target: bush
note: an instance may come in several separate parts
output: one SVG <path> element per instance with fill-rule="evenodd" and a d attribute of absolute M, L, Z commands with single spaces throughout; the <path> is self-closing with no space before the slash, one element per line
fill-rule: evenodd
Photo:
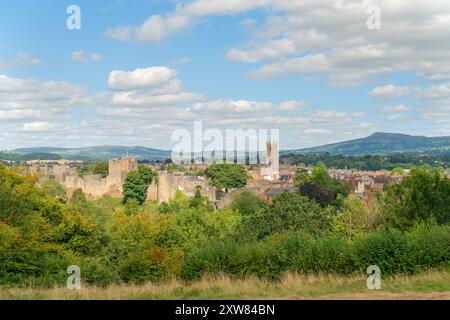
<path fill-rule="evenodd" d="M 267 236 L 288 231 L 297 231 L 301 230 L 313 235 L 319 234 L 330 229 L 330 224 L 324 210 L 314 201 L 302 196 L 297 192 L 285 191 L 274 198 L 272 203 L 267 205 L 255 214 L 242 217 L 244 218 L 240 229 L 239 238 L 244 239 L 262 239 Z"/>
<path fill-rule="evenodd" d="M 204 248 L 195 250 L 186 256 L 182 277 L 188 280 L 198 279 L 205 274 L 212 273 L 225 273 L 240 277 L 252 275 L 269 279 L 279 279 L 285 271 L 304 273 L 323 273 L 350 274 L 358 272 L 365 273 L 367 268 L 371 265 L 378 265 L 384 275 L 389 275 L 399 273 L 412 273 L 421 272 L 429 269 L 448 266 L 450 259 L 450 227 L 422 225 L 407 234 L 398 230 L 387 229 L 380 232 L 368 234 L 353 241 L 330 234 L 319 237 L 314 237 L 301 232 L 290 232 L 275 238 L 267 238 L 262 241 L 245 244 L 239 244 L 235 242 L 227 242 L 210 244 Z"/>

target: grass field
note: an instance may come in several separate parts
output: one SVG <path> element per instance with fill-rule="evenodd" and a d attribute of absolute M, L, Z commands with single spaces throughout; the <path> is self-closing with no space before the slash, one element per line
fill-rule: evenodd
<path fill-rule="evenodd" d="M 107 288 L 93 287 L 85 287 L 78 291 L 73 291 L 62 287 L 49 289 L 33 288 L 0 288 L 0 299 L 49 299 L 53 300 L 78 299 L 86 300 L 105 299 L 109 300 L 120 299 L 228 299 L 381 299 L 441 299 L 450 300 L 450 271 L 435 271 L 411 276 L 404 275 L 382 279 L 382 290 L 368 290 L 366 286 L 366 279 L 365 275 L 348 277 L 328 275 L 303 275 L 287 274 L 280 282 L 271 282 L 254 278 L 250 278 L 242 280 L 232 279 L 226 276 L 214 277 L 208 277 L 190 284 L 184 284 L 180 281 L 174 280 L 159 284 L 148 283 L 143 285 L 113 285 Z"/>

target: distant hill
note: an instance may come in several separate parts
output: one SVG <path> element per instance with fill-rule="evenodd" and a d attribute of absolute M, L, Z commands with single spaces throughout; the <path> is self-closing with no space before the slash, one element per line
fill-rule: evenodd
<path fill-rule="evenodd" d="M 450 137 L 436 137 L 414 136 L 404 134 L 392 133 L 385 133 L 380 132 L 370 135 L 369 137 L 316 147 L 296 150 L 283 151 L 282 154 L 314 154 L 318 155 L 328 153 L 331 155 L 350 155 L 381 154 L 390 154 L 394 153 L 411 154 L 450 155 Z"/>
<path fill-rule="evenodd" d="M 450 137 L 436 137 L 414 136 L 404 134 L 392 133 L 383 133 L 379 132 L 371 135 L 369 137 L 341 142 L 317 147 L 302 149 L 281 151 L 281 155 L 297 154 L 310 155 L 319 155 L 327 153 L 331 155 L 344 155 L 388 154 L 399 153 L 407 155 L 423 154 L 436 155 L 450 155 Z M 172 152 L 168 151 L 138 146 L 129 147 L 125 146 L 93 146 L 95 147 L 73 148 L 60 148 L 46 147 L 22 148 L 10 151 L 10 153 L 3 153 L 4 156 L 9 155 L 13 158 L 12 153 L 22 155 L 27 155 L 26 159 L 32 158 L 33 154 L 41 157 L 50 158 L 55 154 L 55 159 L 59 159 L 58 155 L 65 159 L 74 160 L 102 160 L 123 157 L 127 155 L 137 157 L 142 160 L 164 160 L 170 158 Z"/>
<path fill-rule="evenodd" d="M 153 160 L 162 160 L 170 158 L 170 151 L 161 150 L 137 146 L 132 147 L 120 146 L 94 146 L 96 147 L 72 148 L 60 148 L 46 147 L 24 148 L 14 150 L 11 152 L 22 154 L 38 153 L 57 154 L 66 159 L 73 160 L 100 160 L 123 157 L 127 155 L 137 157 L 140 159 Z"/>
<path fill-rule="evenodd" d="M 59 160 L 62 158 L 59 154 L 53 153 L 22 153 L 4 152 L 0 152 L 0 161 L 11 161 L 15 162 L 17 161 L 22 162 L 20 161 L 39 160 Z"/>

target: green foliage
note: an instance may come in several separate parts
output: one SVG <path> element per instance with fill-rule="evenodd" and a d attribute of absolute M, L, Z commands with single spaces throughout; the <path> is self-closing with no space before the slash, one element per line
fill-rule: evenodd
<path fill-rule="evenodd" d="M 255 214 L 243 217 L 241 229 L 241 238 L 252 237 L 256 239 L 260 239 L 273 234 L 291 230 L 292 231 L 303 230 L 311 234 L 318 234 L 329 229 L 330 225 L 325 213 L 316 202 L 312 201 L 296 192 L 284 191 L 273 199 L 272 203 L 267 205 Z"/>
<path fill-rule="evenodd" d="M 401 167 L 397 167 L 391 170 L 391 174 L 395 174 L 402 175 L 404 174 L 404 169 Z"/>
<path fill-rule="evenodd" d="M 294 182 L 299 188 L 301 194 L 309 198 L 314 200 L 324 207 L 333 203 L 333 201 L 337 199 L 338 195 L 347 196 L 350 192 L 351 188 L 347 183 L 330 177 L 326 168 L 323 162 L 319 161 L 317 166 L 313 168 L 312 174 L 310 177 L 305 170 L 299 170 L 294 178 Z"/>
<path fill-rule="evenodd" d="M 57 154 L 47 153 L 28 153 L 24 154 L 20 153 L 2 152 L 0 152 L 0 159 L 3 160 L 20 162 L 24 161 L 37 160 L 61 160 L 62 158 L 61 156 Z"/>
<path fill-rule="evenodd" d="M 206 172 L 207 177 L 209 178 L 212 185 L 220 189 L 225 189 L 228 193 L 228 189 L 236 189 L 244 187 L 247 183 L 247 179 L 246 170 L 244 166 L 235 164 L 222 163 L 224 164 L 214 164 L 210 166 Z"/>
<path fill-rule="evenodd" d="M 134 198 L 130 198 L 126 201 L 124 210 L 127 215 L 134 215 L 139 213 L 140 209 L 140 203 Z"/>
<path fill-rule="evenodd" d="M 330 168 L 338 168 L 343 169 L 345 168 L 369 171 L 367 170 L 393 170 L 394 168 L 401 167 L 407 169 L 417 166 L 423 166 L 427 165 L 431 167 L 439 167 L 448 168 L 450 164 L 450 155 L 435 155 L 419 157 L 415 155 L 398 154 L 382 155 L 349 156 L 324 154 L 320 155 L 300 155 L 286 154 L 281 156 L 280 161 L 292 164 L 312 166 L 320 161 Z"/>
<path fill-rule="evenodd" d="M 344 199 L 338 215 L 332 217 L 332 228 L 335 234 L 340 234 L 352 239 L 370 231 L 376 222 L 375 219 L 378 218 L 372 215 L 369 209 L 365 205 L 363 201 L 351 194 L 348 198 Z"/>
<path fill-rule="evenodd" d="M 107 161 L 104 161 L 100 162 L 86 162 L 77 167 L 77 171 L 80 176 L 82 177 L 86 175 L 93 174 L 100 175 L 103 177 L 107 177 L 109 173 L 109 165 Z"/>
<path fill-rule="evenodd" d="M 63 203 L 67 201 L 66 193 L 64 187 L 59 183 L 55 180 L 50 179 L 43 182 L 42 188 L 52 197 L 59 200 Z"/>
<path fill-rule="evenodd" d="M 364 273 L 367 267 L 374 264 L 380 266 L 383 275 L 420 272 L 431 269 L 450 266 L 450 227 L 448 223 L 448 179 L 439 172 L 422 169 L 413 170 L 399 185 L 390 187 L 386 194 L 375 197 L 373 207 L 367 207 L 357 198 L 338 195 L 331 206 L 321 207 L 316 201 L 303 196 L 298 192 L 285 192 L 276 196 L 269 205 L 249 192 L 243 192 L 236 197 L 228 209 L 214 211 L 199 189 L 192 198 L 179 191 L 169 203 L 156 204 L 152 202 L 140 203 L 135 197 L 129 197 L 126 202 L 108 197 L 88 201 L 80 189 L 75 191 L 70 201 L 65 200 L 60 186 L 54 183 L 40 182 L 35 178 L 22 175 L 20 169 L 0 166 L 0 286 L 62 286 L 67 282 L 67 266 L 76 265 L 82 268 L 83 283 L 107 286 L 112 283 L 158 281 L 180 276 L 189 281 L 210 273 L 216 274 L 225 272 L 237 277 L 252 275 L 269 279 L 279 279 L 284 272 L 349 274 Z M 152 172 L 140 166 L 136 174 L 138 184 L 147 185 L 153 178 Z M 316 183 L 327 185 L 330 181 L 319 168 L 314 174 Z M 385 222 L 380 227 L 379 208 Z"/>
<path fill-rule="evenodd" d="M 265 201 L 259 197 L 248 191 L 243 192 L 238 194 L 233 200 L 230 207 L 235 210 L 239 212 L 244 216 L 252 215 L 257 213 L 260 209 L 264 207 Z"/>
<path fill-rule="evenodd" d="M 88 202 L 87 201 L 86 197 L 82 189 L 78 188 L 73 193 L 71 198 L 71 202 L 76 203 L 80 203 L 78 204 L 84 203 Z"/>
<path fill-rule="evenodd" d="M 350 193 L 351 188 L 348 184 L 344 182 L 330 177 L 325 166 L 322 163 L 322 165 L 314 168 L 311 176 L 310 181 L 324 189 L 333 199 L 336 199 L 337 195 L 341 195 L 346 196 Z"/>
<path fill-rule="evenodd" d="M 308 198 L 316 201 L 320 206 L 324 207 L 328 205 L 334 200 L 333 196 L 329 193 L 322 187 L 315 183 L 309 182 L 305 182 L 300 185 L 299 190 L 302 195 L 308 197 Z"/>
<path fill-rule="evenodd" d="M 269 238 L 262 241 L 239 244 L 235 242 L 214 242 L 205 247 L 194 250 L 187 255 L 182 273 L 183 279 L 192 280 L 198 279 L 207 274 L 218 274 L 225 273 L 239 277 L 256 276 L 271 279 L 278 279 L 286 272 L 295 272 L 304 274 L 315 273 L 353 274 L 357 272 L 364 273 L 369 265 L 379 265 L 383 276 L 398 273 L 413 273 L 422 272 L 427 269 L 448 266 L 450 259 L 450 230 L 448 226 L 441 226 L 423 225 L 407 234 L 397 230 L 386 230 L 375 233 L 369 233 L 362 237 L 352 241 L 330 234 L 315 238 L 301 232 L 290 232 L 279 238 Z"/>
<path fill-rule="evenodd" d="M 169 204 L 166 202 L 162 202 L 159 207 L 159 212 L 162 213 L 166 214 L 171 212 L 171 208 Z"/>
<path fill-rule="evenodd" d="M 152 181 L 155 175 L 147 166 L 143 165 L 139 165 L 138 171 L 133 171 L 128 174 L 123 185 L 124 203 L 126 203 L 131 199 L 136 200 L 139 204 L 143 204 L 146 199 L 148 186 Z"/>
<path fill-rule="evenodd" d="M 193 208 L 197 208 L 201 206 L 203 202 L 203 199 L 200 188 L 198 187 L 197 186 L 196 192 L 194 196 L 190 201 L 190 207 Z"/>
<path fill-rule="evenodd" d="M 450 222 L 450 179 L 437 171 L 421 168 L 413 168 L 408 176 L 404 177 L 399 184 L 391 185 L 388 189 L 384 199 L 384 204 L 382 211 L 387 224 L 394 227 L 402 229 L 407 229 L 414 225 L 415 222 L 434 220 L 439 224 L 446 224 Z"/>

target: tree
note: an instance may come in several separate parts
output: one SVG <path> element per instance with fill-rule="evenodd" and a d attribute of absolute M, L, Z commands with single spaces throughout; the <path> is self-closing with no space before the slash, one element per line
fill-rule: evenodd
<path fill-rule="evenodd" d="M 103 162 L 95 163 L 93 167 L 92 172 L 94 174 L 98 174 L 102 176 L 103 177 L 107 177 L 109 174 L 109 166 L 108 162 L 104 161 Z"/>
<path fill-rule="evenodd" d="M 299 169 L 296 173 L 295 177 L 294 178 L 294 183 L 296 186 L 300 186 L 309 181 L 309 177 L 306 169 Z"/>
<path fill-rule="evenodd" d="M 243 217 L 242 224 L 239 237 L 244 239 L 248 237 L 255 239 L 262 239 L 267 236 L 277 233 L 289 231 L 297 231 L 302 230 L 311 234 L 318 234 L 330 228 L 329 222 L 324 210 L 314 201 L 312 201 L 306 197 L 302 196 L 297 192 L 284 191 L 273 199 L 272 203 L 265 206 L 255 214 Z"/>
<path fill-rule="evenodd" d="M 404 169 L 401 167 L 397 167 L 391 170 L 391 174 L 402 175 L 404 174 Z"/>
<path fill-rule="evenodd" d="M 245 186 L 247 182 L 247 177 L 245 167 L 241 165 L 237 164 L 231 164 L 223 163 L 221 164 L 214 164 L 207 169 L 206 174 L 210 181 L 212 185 L 220 189 L 225 189 L 227 193 L 229 189 L 234 189 L 241 188 Z"/>
<path fill-rule="evenodd" d="M 127 176 L 124 183 L 123 188 L 123 193 L 124 197 L 123 202 L 126 203 L 130 199 L 135 199 L 139 204 L 143 204 L 146 199 L 148 186 L 152 181 L 154 174 L 149 168 L 143 165 L 139 165 L 138 171 L 131 171 Z"/>
<path fill-rule="evenodd" d="M 344 199 L 342 204 L 338 215 L 333 217 L 333 232 L 344 234 L 347 238 L 354 238 L 362 233 L 370 230 L 374 224 L 374 219 L 375 217 L 371 216 L 370 211 L 365 205 L 363 201 L 353 195 L 349 195 L 346 199 Z"/>
<path fill-rule="evenodd" d="M 265 206 L 265 201 L 251 192 L 246 191 L 241 193 L 236 196 L 231 204 L 231 209 L 239 211 L 243 215 L 249 215 L 254 214 Z"/>
<path fill-rule="evenodd" d="M 200 207 L 203 203 L 203 200 L 201 192 L 200 187 L 197 187 L 196 190 L 194 197 L 192 197 L 190 201 L 190 205 L 188 205 L 192 208 L 196 208 Z"/>
<path fill-rule="evenodd" d="M 415 167 L 411 171 L 409 175 L 403 178 L 399 184 L 391 185 L 388 188 L 384 198 L 384 203 L 382 207 L 382 213 L 385 220 L 388 224 L 401 229 L 408 229 L 418 222 L 423 221 L 435 220 L 438 224 L 446 224 L 450 222 L 450 180 L 447 176 L 440 173 L 438 171 Z"/>
<path fill-rule="evenodd" d="M 349 184 L 339 180 L 330 177 L 325 166 L 323 163 L 321 165 L 314 168 L 311 177 L 309 181 L 319 186 L 329 194 L 335 200 L 339 194 L 346 196 L 350 193 L 351 189 Z"/>
<path fill-rule="evenodd" d="M 159 207 L 159 213 L 161 213 L 166 214 L 171 212 L 171 208 L 169 204 L 166 202 L 162 202 Z"/>
<path fill-rule="evenodd" d="M 334 200 L 333 195 L 329 194 L 325 189 L 318 185 L 314 183 L 310 182 L 305 182 L 300 186 L 299 190 L 302 195 L 307 197 L 310 199 L 314 200 L 318 203 L 323 207 L 327 206 L 329 204 Z"/>
<path fill-rule="evenodd" d="M 85 195 L 81 188 L 79 188 L 75 190 L 72 195 L 71 201 L 77 203 L 85 203 L 87 200 Z"/>

